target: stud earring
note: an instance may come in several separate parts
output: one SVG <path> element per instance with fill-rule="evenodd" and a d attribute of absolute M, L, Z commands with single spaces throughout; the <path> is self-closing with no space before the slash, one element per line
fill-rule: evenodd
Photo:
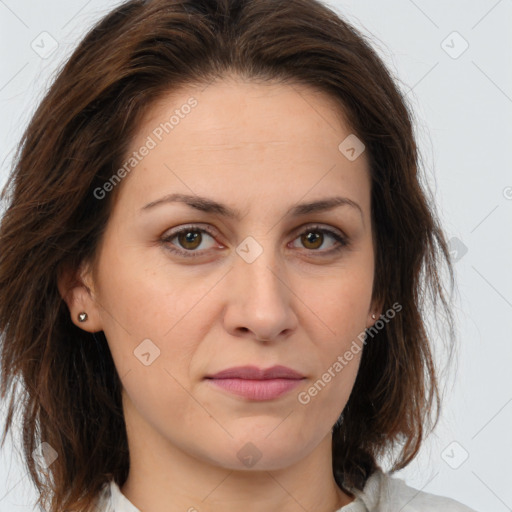
<path fill-rule="evenodd" d="M 85 322 L 88 318 L 88 316 L 86 312 L 81 312 L 78 314 L 78 318 L 79 322 Z"/>
<path fill-rule="evenodd" d="M 374 314 L 372 314 L 372 319 L 376 319 L 376 315 Z"/>

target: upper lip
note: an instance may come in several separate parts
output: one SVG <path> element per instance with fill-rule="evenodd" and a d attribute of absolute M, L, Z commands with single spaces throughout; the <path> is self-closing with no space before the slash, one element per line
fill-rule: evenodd
<path fill-rule="evenodd" d="M 301 379 L 305 377 L 298 372 L 290 368 L 281 365 L 277 365 L 266 369 L 262 369 L 255 366 L 241 366 L 229 368 L 212 375 L 207 375 L 206 378 L 225 379 L 233 378 L 257 380 L 263 380 L 283 378 L 284 379 Z"/>

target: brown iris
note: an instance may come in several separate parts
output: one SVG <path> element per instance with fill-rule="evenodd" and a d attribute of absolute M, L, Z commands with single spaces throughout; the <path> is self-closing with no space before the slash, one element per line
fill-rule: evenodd
<path fill-rule="evenodd" d="M 181 244 L 183 248 L 188 249 L 193 249 L 197 248 L 200 244 L 202 240 L 202 236 L 200 231 L 191 230 L 187 230 L 182 232 L 177 235 L 179 243 Z"/>
<path fill-rule="evenodd" d="M 323 234 L 316 232 L 310 231 L 301 235 L 301 241 L 306 247 L 307 248 L 316 249 L 322 245 L 323 239 Z M 307 244 L 312 244 L 315 246 L 313 247 L 307 247 Z M 320 243 L 317 242 L 320 241 Z"/>

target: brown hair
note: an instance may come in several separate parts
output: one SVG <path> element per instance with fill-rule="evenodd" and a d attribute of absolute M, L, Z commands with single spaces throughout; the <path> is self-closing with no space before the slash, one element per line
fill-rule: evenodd
<path fill-rule="evenodd" d="M 0 229 L 0 271 L 1 397 L 10 399 L 2 446 L 17 411 L 21 413 L 25 462 L 43 505 L 49 502 L 53 511 L 88 510 L 104 483 L 112 478 L 121 486 L 128 476 L 129 455 L 121 401 L 121 384 L 103 333 L 93 335 L 74 326 L 56 285 L 59 272 L 93 257 L 109 217 L 115 193 L 100 201 L 92 192 L 109 180 L 120 165 L 144 112 L 164 94 L 190 83 L 204 84 L 234 73 L 249 80 L 311 85 L 337 101 L 353 133 L 364 142 L 370 165 L 372 221 L 376 249 L 374 298 L 382 301 L 384 310 L 399 302 L 403 310 L 366 344 L 352 394 L 333 432 L 333 472 L 339 486 L 362 488 L 384 455 L 397 450 L 391 470 L 403 469 L 416 455 L 428 428 L 438 422 L 440 395 L 423 308 L 441 302 L 453 333 L 452 319 L 441 278 L 441 263 L 446 263 L 453 288 L 453 273 L 445 238 L 436 218 L 434 203 L 422 183 L 410 109 L 391 75 L 364 36 L 333 11 L 316 0 L 131 0 L 113 10 L 89 32 L 59 73 L 26 130 L 18 148 L 13 172 L 1 198 L 7 202 Z M 59 455 L 44 472 L 31 454 L 44 441 Z"/>

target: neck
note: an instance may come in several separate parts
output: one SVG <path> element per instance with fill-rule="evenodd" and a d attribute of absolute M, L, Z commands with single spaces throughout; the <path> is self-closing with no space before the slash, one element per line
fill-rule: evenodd
<path fill-rule="evenodd" d="M 128 477 L 121 490 L 131 503 L 144 512 L 231 512 L 243 510 L 249 512 L 303 512 L 308 509 L 317 512 L 333 512 L 353 501 L 353 497 L 341 490 L 336 483 L 332 474 L 331 437 L 330 432 L 307 457 L 286 468 L 271 470 L 233 470 L 217 466 L 211 462 L 194 457 L 165 440 L 147 432 L 148 436 L 136 436 L 139 440 L 144 438 L 144 443 L 130 442 L 130 429 L 127 427 L 130 449 L 130 468 Z"/>

